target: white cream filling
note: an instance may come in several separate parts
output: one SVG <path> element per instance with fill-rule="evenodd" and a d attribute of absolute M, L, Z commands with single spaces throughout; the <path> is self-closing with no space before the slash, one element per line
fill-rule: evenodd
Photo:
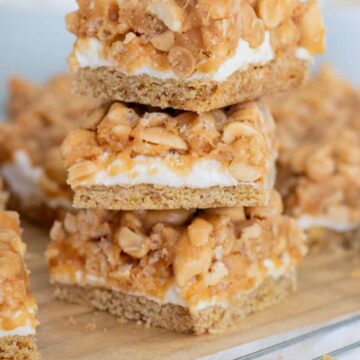
<path fill-rule="evenodd" d="M 15 152 L 13 162 L 5 163 L 0 169 L 0 173 L 3 177 L 13 193 L 15 193 L 22 201 L 26 205 L 30 205 L 35 203 L 44 202 L 49 206 L 53 208 L 62 207 L 67 208 L 71 208 L 71 203 L 69 200 L 60 198 L 56 199 L 52 199 L 46 198 L 46 196 L 43 192 L 40 185 L 40 178 L 44 172 L 42 168 L 33 166 L 29 157 L 24 150 L 19 150 Z"/>
<path fill-rule="evenodd" d="M 309 51 L 306 49 L 302 47 L 300 47 L 295 50 L 295 56 L 299 59 L 307 61 L 311 61 L 313 58 Z"/>
<path fill-rule="evenodd" d="M 21 326 L 11 330 L 1 330 L 0 328 L 0 337 L 13 336 L 24 336 L 35 335 L 36 331 L 34 327 L 30 324 L 26 324 L 28 325 Z"/>
<path fill-rule="evenodd" d="M 240 38 L 235 53 L 235 54 L 224 61 L 216 71 L 207 73 L 197 72 L 185 80 L 209 79 L 218 82 L 224 81 L 237 71 L 245 71 L 250 65 L 264 65 L 274 59 L 274 54 L 270 42 L 270 35 L 267 31 L 263 42 L 259 47 L 254 49 L 250 47 L 249 43 Z M 75 56 L 81 68 L 86 67 L 94 68 L 103 67 L 115 67 L 116 61 L 105 59 L 100 55 L 103 51 L 103 47 L 101 42 L 95 38 L 89 38 L 83 39 L 79 38 L 75 50 Z M 148 66 L 144 66 L 127 75 L 147 75 L 164 80 L 169 79 L 180 79 L 172 70 L 166 71 L 158 71 Z"/>
<path fill-rule="evenodd" d="M 109 170 L 113 167 L 120 167 L 124 165 L 121 159 L 114 160 L 106 169 L 99 171 L 92 182 L 98 185 L 111 186 L 120 184 L 132 186 L 140 184 L 146 184 L 161 185 L 175 187 L 188 187 L 205 188 L 213 186 L 231 186 L 238 185 L 239 181 L 231 175 L 228 169 L 221 166 L 220 161 L 206 159 L 200 160 L 195 162 L 191 170 L 186 174 L 182 175 L 173 170 L 166 164 L 166 160 L 159 157 L 154 157 L 138 156 L 133 159 L 134 163 L 130 172 L 121 172 L 115 175 L 109 174 Z M 109 154 L 105 154 L 103 158 L 105 159 Z M 176 157 L 176 155 L 170 155 L 170 157 Z M 86 184 L 89 181 L 85 180 Z M 255 186 L 255 183 L 250 183 Z"/>
<path fill-rule="evenodd" d="M 358 222 L 350 223 L 352 222 L 337 222 L 327 217 L 323 216 L 316 217 L 307 215 L 303 215 L 297 219 L 297 223 L 302 229 L 307 230 L 311 228 L 325 228 L 337 232 L 343 232 L 352 230 L 360 227 L 360 223 Z"/>
<path fill-rule="evenodd" d="M 174 283 L 168 290 L 164 298 L 162 299 L 139 292 L 127 292 L 127 294 L 137 296 L 142 296 L 150 300 L 163 304 L 172 304 L 185 307 L 189 307 L 181 295 L 181 291 Z M 262 261 L 267 270 L 267 276 L 271 277 L 276 279 L 294 270 L 291 264 L 291 259 L 289 254 L 286 252 L 281 256 L 282 263 L 280 267 L 276 267 L 274 263 L 271 259 L 266 259 Z M 106 286 L 106 279 L 82 272 L 83 271 L 77 271 L 75 280 L 77 285 L 84 286 L 84 285 L 97 286 Z M 226 307 L 230 304 L 225 301 L 221 301 L 215 297 L 208 300 L 200 300 L 195 306 L 191 306 L 191 310 L 199 311 L 209 307 L 216 306 Z M 60 282 L 68 285 L 73 284 L 73 280 L 70 274 L 62 273 L 52 274 L 52 280 Z M 246 292 L 252 292 L 256 287 L 260 286 L 264 279 L 260 277 L 258 279 L 259 273 L 259 269 L 249 269 L 249 275 L 258 278 L 254 287 Z M 113 286 L 111 289 L 116 291 L 120 290 Z M 238 295 L 243 295 L 245 291 L 240 291 Z"/>

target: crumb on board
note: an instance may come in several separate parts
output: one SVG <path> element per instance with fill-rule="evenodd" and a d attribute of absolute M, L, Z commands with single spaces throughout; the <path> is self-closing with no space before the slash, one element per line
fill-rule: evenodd
<path fill-rule="evenodd" d="M 87 330 L 91 330 L 92 331 L 96 329 L 96 325 L 93 321 L 89 321 L 91 322 L 86 323 L 85 327 Z"/>
<path fill-rule="evenodd" d="M 352 270 L 350 274 L 350 277 L 353 279 L 359 279 L 360 281 L 360 268 L 359 268 Z"/>
<path fill-rule="evenodd" d="M 128 322 L 129 321 L 125 318 L 119 317 L 118 319 L 117 317 L 117 322 L 121 324 L 124 324 Z"/>
<path fill-rule="evenodd" d="M 67 324 L 72 325 L 76 325 L 77 323 L 77 321 L 71 316 L 67 318 Z"/>

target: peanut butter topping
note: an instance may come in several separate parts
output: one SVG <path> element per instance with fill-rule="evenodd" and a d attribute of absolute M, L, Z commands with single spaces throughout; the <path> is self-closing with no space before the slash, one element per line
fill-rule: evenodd
<path fill-rule="evenodd" d="M 95 109 L 101 104 L 99 100 L 90 99 L 78 96 L 72 94 L 71 89 L 72 77 L 65 75 L 60 75 L 53 78 L 42 87 L 31 84 L 19 78 L 12 78 L 9 83 L 9 99 L 7 104 L 9 121 L 0 123 L 0 165 L 13 161 L 15 153 L 20 150 L 24 151 L 29 158 L 32 166 L 39 167 L 44 170 L 40 180 L 43 191 L 49 198 L 71 198 L 71 192 L 66 183 L 66 174 L 60 154 L 59 149 L 61 143 L 69 131 L 79 124 L 89 120 L 87 114 Z"/>
<path fill-rule="evenodd" d="M 285 265 L 284 271 L 290 271 L 301 259 L 306 251 L 304 244 L 304 235 L 292 219 L 280 214 L 279 194 L 274 193 L 267 209 L 261 212 L 256 208 L 211 209 L 202 211 L 172 210 L 168 211 L 153 211 L 117 212 L 99 210 L 83 211 L 76 215 L 68 214 L 64 221 L 55 223 L 51 232 L 51 242 L 47 251 L 47 256 L 53 281 L 66 283 L 89 284 L 114 288 L 131 293 L 138 293 L 164 300 L 171 286 L 177 286 L 182 297 L 189 306 L 196 306 L 201 300 L 206 301 L 215 298 L 221 302 L 231 301 L 238 293 L 251 288 L 269 276 L 263 261 L 271 259 L 276 269 Z M 284 263 L 286 255 L 289 261 Z"/>
<path fill-rule="evenodd" d="M 224 1 L 202 0 L 126 0 L 121 2 L 113 0 L 78 0 L 79 10 L 67 15 L 68 30 L 76 35 L 79 39 L 96 38 L 103 44 L 103 58 L 114 61 L 119 69 L 130 73 L 139 68 L 150 65 L 154 69 L 160 71 L 172 70 L 178 77 L 186 78 L 198 71 L 205 73 L 215 71 L 224 61 L 235 53 L 239 40 L 245 40 L 251 48 L 257 48 L 264 42 L 266 30 L 270 33 L 271 44 L 274 52 L 281 51 L 287 48 L 303 47 L 313 54 L 323 53 L 324 47 L 324 29 L 317 1 L 311 0 L 304 2 L 293 0 L 228 0 Z M 74 52 L 68 60 L 75 71 L 79 66 Z M 82 47 L 79 41 L 75 46 L 74 51 Z"/>
<path fill-rule="evenodd" d="M 269 171 L 269 164 L 277 150 L 274 141 L 274 124 L 271 116 L 265 107 L 260 103 L 253 102 L 234 106 L 228 109 L 218 110 L 201 114 L 176 111 L 168 112 L 160 112 L 144 107 L 133 107 L 120 103 L 113 103 L 109 109 L 101 112 L 97 120 L 98 126 L 94 120 L 89 128 L 72 131 L 62 144 L 62 153 L 69 171 L 68 181 L 73 187 L 93 177 L 100 171 L 104 169 L 112 176 L 121 173 L 129 173 L 133 171 L 134 158 L 141 156 L 147 156 L 151 168 L 151 158 L 162 158 L 168 167 L 181 175 L 189 173 L 197 161 L 205 159 L 217 160 L 230 171 L 231 175 L 238 180 L 246 182 L 263 181 Z M 115 159 L 121 160 L 121 165 L 113 166 Z"/>
<path fill-rule="evenodd" d="M 280 144 L 279 172 L 279 188 L 285 196 L 285 204 L 288 212 L 298 217 L 305 215 L 330 219 L 333 223 L 360 223 L 360 92 L 335 74 L 330 68 L 323 68 L 321 72 L 311 80 L 305 88 L 294 92 L 272 98 L 268 103 L 276 120 Z"/>
<path fill-rule="evenodd" d="M 16 213 L 0 211 L 0 330 L 5 331 L 13 330 L 19 327 L 26 326 L 36 327 L 38 323 L 35 317 L 37 307 L 35 301 L 29 290 L 29 285 L 28 272 L 24 263 L 24 257 L 26 249 L 26 245 L 21 241 L 18 215 Z"/>

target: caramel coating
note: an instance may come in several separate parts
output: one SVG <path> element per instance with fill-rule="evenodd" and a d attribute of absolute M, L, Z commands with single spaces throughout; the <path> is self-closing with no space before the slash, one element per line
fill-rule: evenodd
<path fill-rule="evenodd" d="M 274 129 L 272 118 L 260 103 L 253 102 L 235 106 L 227 110 L 217 110 L 213 112 L 199 114 L 187 112 L 178 112 L 172 113 L 152 111 L 145 107 L 130 107 L 120 103 L 114 103 L 97 126 L 96 130 L 77 129 L 69 134 L 62 145 L 62 154 L 70 173 L 69 178 L 69 184 L 74 185 L 86 179 L 86 173 L 91 177 L 102 166 L 107 167 L 107 161 L 99 160 L 106 150 L 112 159 L 119 157 L 126 160 L 127 165 L 131 168 L 132 158 L 141 155 L 152 157 L 160 157 L 166 159 L 168 155 L 173 154 L 169 161 L 176 157 L 176 163 L 180 171 L 186 171 L 191 168 L 192 163 L 202 158 L 215 159 L 226 165 L 233 176 L 240 181 L 252 182 L 261 179 L 267 171 L 267 165 L 272 154 L 276 152 L 273 139 Z"/>
<path fill-rule="evenodd" d="M 68 15 L 67 20 L 68 30 L 76 35 L 81 41 L 75 44 L 75 50 L 81 47 L 85 38 L 96 38 L 102 42 L 104 48 L 102 56 L 115 62 L 120 71 L 131 72 L 140 67 L 149 65 L 156 70 L 163 71 L 171 70 L 181 78 L 188 78 L 196 72 L 211 72 L 216 70 L 224 61 L 235 53 L 239 40 L 245 40 L 251 48 L 257 48 L 264 42 L 266 30 L 271 32 L 271 43 L 274 53 L 286 47 L 304 47 L 312 54 L 321 53 L 324 49 L 324 28 L 316 0 L 302 2 L 294 0 L 256 0 L 252 1 L 224 0 L 220 1 L 198 0 L 185 1 L 181 0 L 149 0 L 139 1 L 127 0 L 122 2 L 97 0 L 91 2 L 78 0 L 79 10 Z M 76 71 L 79 66 L 74 52 L 69 58 L 70 66 Z"/>

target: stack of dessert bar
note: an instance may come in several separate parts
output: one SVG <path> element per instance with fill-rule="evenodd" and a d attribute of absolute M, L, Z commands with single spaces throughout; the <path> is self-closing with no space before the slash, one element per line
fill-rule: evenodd
<path fill-rule="evenodd" d="M 26 249 L 26 245 L 21 241 L 20 236 L 21 232 L 18 215 L 14 212 L 4 210 L 7 194 L 3 191 L 1 177 L 0 180 L 0 359 L 9 359 L 20 360 L 24 359 L 35 360 L 39 359 L 34 336 L 36 327 L 38 323 L 36 317 L 37 305 L 29 289 L 28 271 L 24 262 L 24 257 Z"/>
<path fill-rule="evenodd" d="M 305 254 L 304 235 L 294 220 L 282 214 L 282 198 L 273 189 L 277 151 L 275 125 L 267 108 L 255 98 L 299 85 L 305 80 L 311 55 L 323 51 L 323 28 L 317 3 L 313 1 L 228 1 L 196 0 L 100 1 L 78 1 L 79 10 L 68 16 L 68 28 L 78 36 L 69 62 L 77 77 L 75 87 L 80 94 L 102 97 L 106 100 L 83 127 L 70 133 L 62 144 L 62 152 L 68 172 L 68 181 L 74 192 L 74 204 L 83 210 L 54 224 L 47 253 L 52 280 L 59 298 L 92 306 L 122 317 L 173 330 L 198 334 L 221 330 L 233 324 L 235 319 L 275 303 L 294 290 L 297 266 Z"/>

